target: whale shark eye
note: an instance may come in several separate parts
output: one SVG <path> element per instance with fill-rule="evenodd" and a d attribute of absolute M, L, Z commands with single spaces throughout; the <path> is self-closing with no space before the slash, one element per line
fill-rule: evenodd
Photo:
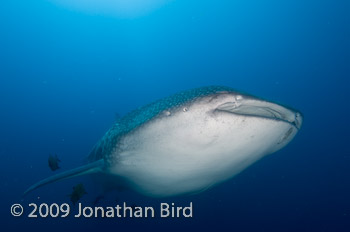
<path fill-rule="evenodd" d="M 237 101 L 239 101 L 243 99 L 244 98 L 240 95 L 237 95 L 236 98 Z"/>
<path fill-rule="evenodd" d="M 171 114 L 171 112 L 169 111 L 165 111 L 162 113 L 166 116 L 170 116 Z"/>
<path fill-rule="evenodd" d="M 183 109 L 183 112 L 187 112 L 188 110 L 187 106 L 186 108 L 185 106 Z"/>

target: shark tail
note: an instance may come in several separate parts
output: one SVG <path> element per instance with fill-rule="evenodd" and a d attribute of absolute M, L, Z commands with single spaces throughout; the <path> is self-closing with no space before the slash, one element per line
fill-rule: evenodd
<path fill-rule="evenodd" d="M 62 180 L 67 179 L 69 179 L 75 177 L 92 173 L 96 173 L 102 171 L 102 167 L 104 166 L 104 160 L 102 159 L 92 163 L 70 170 L 64 172 L 47 178 L 40 181 L 31 186 L 23 193 L 23 197 L 29 193 L 30 192 L 42 186 Z"/>

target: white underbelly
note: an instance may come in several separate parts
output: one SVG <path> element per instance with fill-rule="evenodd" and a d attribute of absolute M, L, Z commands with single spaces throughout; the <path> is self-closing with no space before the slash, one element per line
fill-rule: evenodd
<path fill-rule="evenodd" d="M 116 154 L 117 164 L 110 169 L 110 173 L 126 178 L 132 188 L 144 194 L 158 197 L 198 192 L 226 180 L 240 172 L 262 157 L 284 146 L 283 137 L 292 126 L 287 123 L 280 121 L 242 116 L 238 116 L 233 120 L 224 115 L 220 118 L 208 118 L 188 121 L 185 114 L 183 118 L 176 117 L 172 120 L 156 120 L 139 129 L 122 140 L 120 154 Z M 287 143 L 296 134 L 295 128 L 288 139 Z M 192 123 L 184 123 L 191 121 Z"/>

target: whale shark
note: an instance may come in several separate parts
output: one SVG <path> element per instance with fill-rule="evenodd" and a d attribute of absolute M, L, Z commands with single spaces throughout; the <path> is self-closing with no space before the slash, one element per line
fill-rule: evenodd
<path fill-rule="evenodd" d="M 235 176 L 255 162 L 267 155 L 275 152 L 286 146 L 295 136 L 302 126 L 303 117 L 301 113 L 291 108 L 222 86 L 209 86 L 180 92 L 137 109 L 117 120 L 114 124 L 96 144 L 89 155 L 87 164 L 47 178 L 38 182 L 27 189 L 24 195 L 44 185 L 68 178 L 95 173 L 101 174 L 103 180 L 109 180 L 111 186 L 128 188 L 147 196 L 154 197 L 164 197 L 198 193 L 206 190 Z"/>

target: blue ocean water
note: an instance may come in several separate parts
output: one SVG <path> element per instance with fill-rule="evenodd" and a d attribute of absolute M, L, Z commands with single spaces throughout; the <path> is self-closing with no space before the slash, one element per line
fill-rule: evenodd
<path fill-rule="evenodd" d="M 0 211 L 1 231 L 98 231 L 146 230 L 153 231 L 214 231 L 350 231 L 350 181 L 349 116 L 350 38 L 350 2 L 345 0 L 301 1 L 254 0 L 240 1 L 187 0 L 141 1 L 77 1 L 71 4 L 67 1 L 44 1 L 4 0 L 0 5 Z M 45 186 L 22 199 L 22 192 L 33 183 L 52 174 L 47 164 L 49 154 L 57 154 L 61 161 L 61 171 L 76 167 L 83 163 L 94 145 L 118 117 L 138 107 L 179 91 L 207 85 L 224 85 L 297 108 L 304 114 L 304 126 L 292 142 L 281 150 L 259 161 L 229 181 L 197 195 L 156 199 L 145 197 L 129 191 L 108 193 L 101 201 L 102 206 L 125 202 L 129 204 L 158 207 L 161 201 L 183 206 L 193 203 L 193 218 L 187 218 L 59 218 L 27 218 L 30 211 L 29 203 L 70 203 L 69 195 L 76 183 L 83 183 L 88 193 L 80 201 L 89 206 L 99 196 L 98 189 L 89 177 L 81 177 Z M 10 208 L 15 202 L 24 205 L 24 215 L 18 218 L 11 215 Z"/>

